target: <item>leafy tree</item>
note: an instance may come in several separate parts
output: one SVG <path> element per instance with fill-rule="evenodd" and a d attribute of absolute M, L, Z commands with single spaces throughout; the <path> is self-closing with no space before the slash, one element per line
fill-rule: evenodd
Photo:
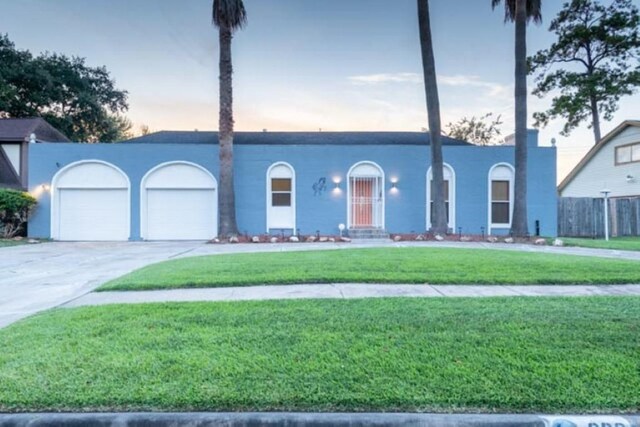
<path fill-rule="evenodd" d="M 638 60 L 640 54 L 639 17 L 638 8 L 629 0 L 615 0 L 607 7 L 594 0 L 573 0 L 565 4 L 556 18 L 551 22 L 549 30 L 555 33 L 557 40 L 550 48 L 540 51 L 530 59 L 530 70 L 537 73 L 535 94 L 542 97 L 555 90 L 559 90 L 560 94 L 553 98 L 551 109 L 533 114 L 537 125 L 546 125 L 552 119 L 562 117 L 566 119 L 562 134 L 567 135 L 585 120 L 590 120 L 589 127 L 593 129 L 596 144 L 601 138 L 601 116 L 608 121 L 612 119 L 621 97 L 633 94 L 640 83 L 640 66 Z"/>
<path fill-rule="evenodd" d="M 42 117 L 73 140 L 91 142 L 107 142 L 120 140 L 126 137 L 131 125 L 127 119 L 121 116 L 128 108 L 126 91 L 118 90 L 105 67 L 88 67 L 83 58 L 47 53 L 36 56 L 25 50 L 18 50 L 6 35 L 0 35 L 0 117 Z"/>
<path fill-rule="evenodd" d="M 537 23 L 541 22 L 541 0 L 504 0 L 505 12 L 505 22 L 515 22 L 515 176 L 514 193 L 515 197 L 511 229 L 513 236 L 524 237 L 528 235 L 527 197 L 527 68 L 526 28 L 527 24 L 531 19 Z M 492 8 L 498 7 L 502 0 L 492 0 Z"/>
<path fill-rule="evenodd" d="M 447 135 L 451 137 L 483 146 L 501 143 L 500 142 L 501 131 L 499 126 L 503 124 L 500 114 L 492 120 L 493 113 L 488 113 L 478 118 L 474 116 L 470 118 L 464 117 L 457 122 L 447 124 L 448 131 Z"/>
<path fill-rule="evenodd" d="M 433 208 L 431 220 L 431 231 L 435 233 L 444 234 L 448 229 L 444 190 L 443 156 L 442 151 L 440 109 L 431 28 L 430 23 L 429 0 L 417 0 L 421 50 L 429 127 L 430 139 L 431 163 L 433 184 L 432 188 Z"/>
<path fill-rule="evenodd" d="M 219 29 L 219 45 L 220 49 L 219 66 L 219 148 L 220 170 L 219 205 L 220 224 L 219 229 L 219 234 L 226 237 L 238 234 L 235 209 L 235 199 L 233 173 L 233 140 L 234 134 L 232 73 L 233 74 L 231 46 L 233 32 L 243 27 L 247 21 L 247 14 L 242 0 L 213 0 L 212 11 L 213 24 Z"/>

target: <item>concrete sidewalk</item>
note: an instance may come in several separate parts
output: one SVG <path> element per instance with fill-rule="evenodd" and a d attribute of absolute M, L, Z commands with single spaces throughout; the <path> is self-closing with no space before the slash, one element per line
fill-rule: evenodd
<path fill-rule="evenodd" d="M 419 285 L 359 284 L 332 284 L 320 285 L 308 284 L 306 285 L 287 285 L 165 290 L 149 291 L 99 292 L 89 293 L 67 303 L 62 307 L 75 307 L 114 304 L 156 303 L 165 302 L 226 301 L 293 299 L 343 299 L 397 297 L 516 297 L 529 296 L 640 296 L 640 285 L 586 285 L 556 286 L 552 285 L 538 286 L 517 286 Z"/>
<path fill-rule="evenodd" d="M 241 413 L 203 413 L 65 413 L 19 414 L 0 414 L 0 427 L 48 427 L 89 425 L 93 426 L 136 427 L 144 426 L 167 427 L 202 427 L 221 426 L 234 427 L 277 426 L 300 427 L 372 427 L 395 426 L 428 427 L 563 427 L 567 426 L 582 427 L 638 427 L 640 420 L 638 415 L 544 415 L 522 414 L 441 414 L 381 413 L 284 413 L 280 412 L 266 413 L 253 412 Z"/>

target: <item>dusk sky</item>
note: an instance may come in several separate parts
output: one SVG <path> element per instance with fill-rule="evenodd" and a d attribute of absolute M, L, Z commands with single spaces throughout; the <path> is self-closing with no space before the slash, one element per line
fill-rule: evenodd
<path fill-rule="evenodd" d="M 236 130 L 333 131 L 359 130 L 382 131 L 418 131 L 427 124 L 415 0 L 244 0 L 250 23 L 233 39 Z M 49 51 L 85 57 L 90 65 L 105 65 L 120 88 L 129 91 L 130 110 L 127 114 L 137 128 L 144 123 L 154 130 L 217 130 L 218 75 L 217 33 L 211 24 L 211 0 L 1 0 L 0 29 L 20 48 L 36 52 Z M 513 132 L 513 25 L 503 23 L 503 8 L 492 12 L 489 0 L 430 0 L 443 125 L 460 118 L 492 112 L 503 116 L 505 135 Z M 594 143 L 586 124 L 566 138 L 559 135 L 563 121 L 557 121 L 541 131 L 540 138 L 545 146 L 556 137 L 559 151 L 558 178 L 562 178 Z M 562 4 L 561 0 L 544 0 L 543 25 L 529 27 L 529 53 L 548 46 L 554 38 L 546 29 Z M 640 118 L 640 95 L 624 98 L 614 120 L 603 124 L 603 134 L 611 130 L 622 120 Z M 529 96 L 529 114 L 547 107 L 551 100 Z"/>

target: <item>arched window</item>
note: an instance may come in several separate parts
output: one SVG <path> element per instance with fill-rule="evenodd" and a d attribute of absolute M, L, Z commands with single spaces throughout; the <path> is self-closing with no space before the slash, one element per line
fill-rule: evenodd
<path fill-rule="evenodd" d="M 512 166 L 506 163 L 501 163 L 493 166 L 489 173 L 489 216 L 489 231 L 493 228 L 510 228 L 513 208 L 514 190 L 513 186 L 514 176 L 514 170 Z"/>
<path fill-rule="evenodd" d="M 283 162 L 279 162 L 272 165 L 267 172 L 267 233 L 271 229 L 291 229 L 295 234 L 296 226 L 296 209 L 295 204 L 296 200 L 295 189 L 295 171 L 290 164 Z"/>
<path fill-rule="evenodd" d="M 455 192 L 456 186 L 455 177 L 455 173 L 452 167 L 445 163 L 443 167 L 444 188 L 445 204 L 448 228 L 454 230 L 456 222 L 455 219 Z M 427 206 L 426 210 L 427 214 L 426 228 L 427 230 L 431 228 L 431 219 L 433 215 L 433 177 L 432 168 L 429 168 L 427 175 Z"/>

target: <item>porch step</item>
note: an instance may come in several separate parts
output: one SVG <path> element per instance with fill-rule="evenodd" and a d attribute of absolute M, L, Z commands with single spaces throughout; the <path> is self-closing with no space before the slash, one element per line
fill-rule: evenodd
<path fill-rule="evenodd" d="M 360 228 L 356 229 L 349 229 L 348 232 L 349 237 L 353 239 L 389 239 L 389 234 L 383 229 L 377 229 L 373 228 L 369 229 L 363 229 Z"/>

